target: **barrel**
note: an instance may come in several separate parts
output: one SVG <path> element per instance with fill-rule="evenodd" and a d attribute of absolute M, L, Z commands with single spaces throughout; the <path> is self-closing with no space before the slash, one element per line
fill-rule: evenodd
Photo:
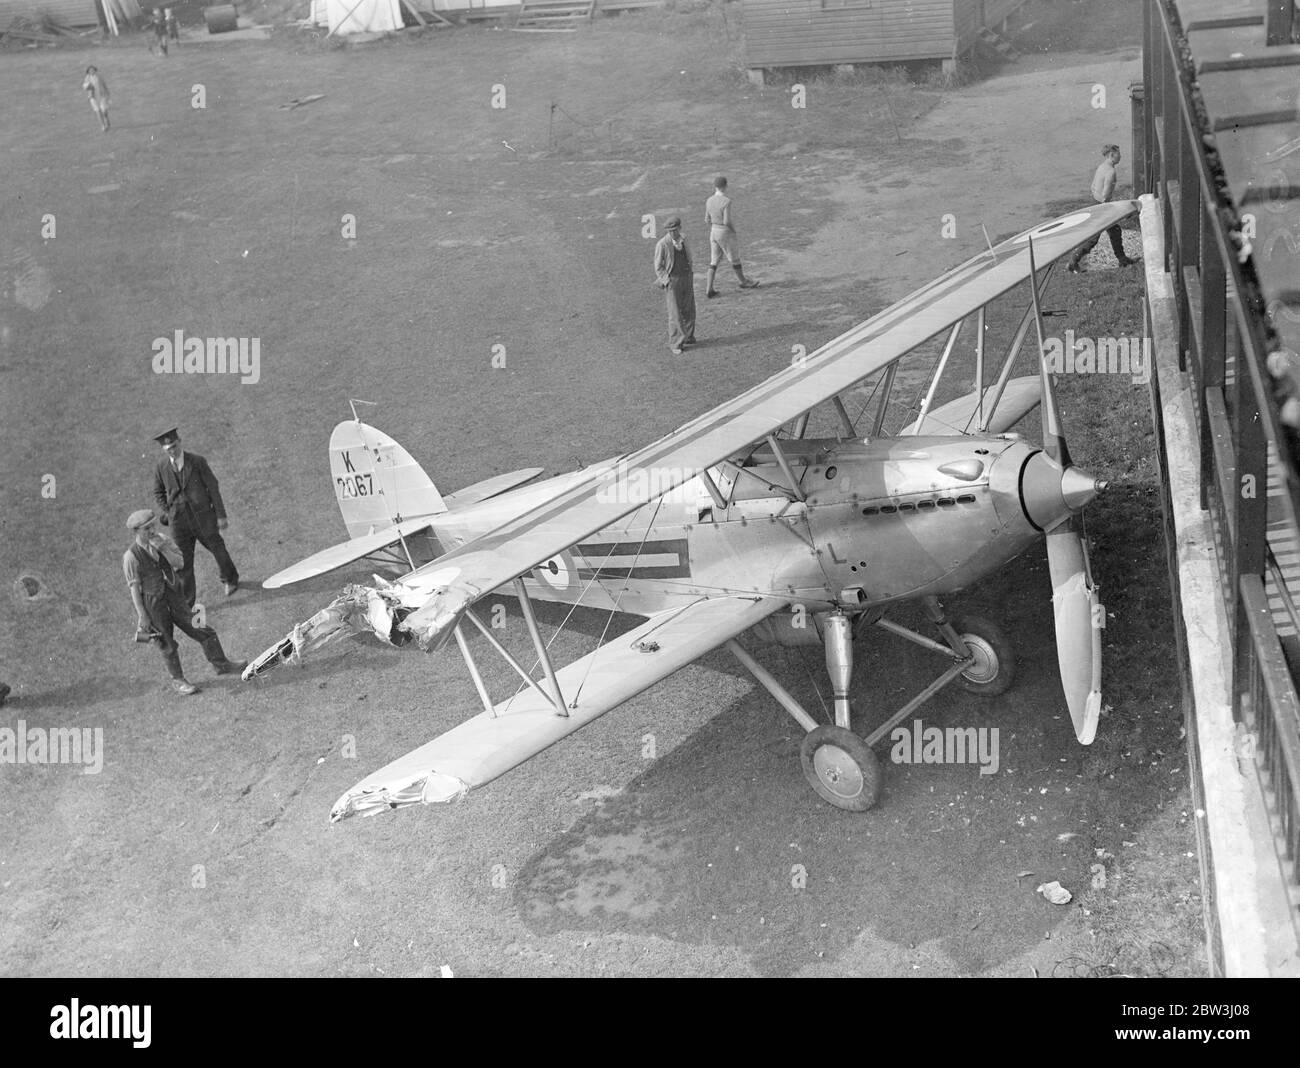
<path fill-rule="evenodd" d="M 232 4 L 224 4 L 205 7 L 203 11 L 204 19 L 210 34 L 233 31 L 238 28 L 236 7 Z"/>

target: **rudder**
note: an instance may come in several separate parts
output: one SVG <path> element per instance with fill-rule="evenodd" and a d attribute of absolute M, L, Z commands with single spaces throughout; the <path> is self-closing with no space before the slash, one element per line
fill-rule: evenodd
<path fill-rule="evenodd" d="M 340 422 L 332 432 L 329 449 L 332 484 L 349 537 L 354 539 L 393 525 L 400 521 L 437 515 L 447 511 L 447 506 L 433 482 L 422 468 L 399 443 L 381 431 L 358 420 Z"/>

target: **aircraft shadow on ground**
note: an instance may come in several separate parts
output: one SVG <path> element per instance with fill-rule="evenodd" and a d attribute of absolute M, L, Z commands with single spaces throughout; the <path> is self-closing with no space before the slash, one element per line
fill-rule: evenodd
<path fill-rule="evenodd" d="M 976 767 L 902 767 L 888 763 L 888 746 L 879 747 L 885 783 L 878 806 L 866 814 L 843 813 L 814 796 L 799 769 L 800 730 L 761 693 L 737 701 L 526 862 L 515 881 L 515 903 L 524 922 L 541 935 L 571 930 L 648 935 L 697 945 L 735 947 L 764 975 L 784 975 L 844 957 L 869 927 L 864 952 L 881 965 L 934 941 L 955 970 L 971 974 L 997 965 L 1035 945 L 1061 919 L 1011 877 L 1018 865 L 1049 870 L 1041 861 L 1042 841 L 1017 852 L 1000 843 L 1012 834 L 1022 782 L 1009 776 L 981 778 Z M 1073 846 L 1075 875 L 1087 872 L 1088 842 Z M 953 719 L 941 699 L 927 710 L 931 723 Z"/>
<path fill-rule="evenodd" d="M 890 738 L 875 745 L 884 777 L 880 801 L 866 814 L 843 813 L 815 797 L 801 772 L 799 748 L 803 732 L 757 684 L 612 796 L 527 860 L 513 885 L 520 917 L 539 934 L 573 930 L 642 935 L 741 951 L 761 974 L 785 975 L 819 963 L 906 975 L 916 959 L 967 975 L 994 969 L 1037 946 L 1067 914 L 1033 892 L 1035 884 L 1052 879 L 1086 890 L 1096 848 L 1113 847 L 1155 813 L 1160 797 L 1125 776 L 1124 748 L 1135 740 L 1158 743 L 1160 728 L 1112 718 L 1091 748 L 1077 745 L 1060 689 L 1054 639 L 1045 554 L 1035 550 L 948 604 L 951 614 L 982 614 L 1003 628 L 1017 649 L 1018 681 L 1005 695 L 987 699 L 950 686 L 913 713 L 928 726 L 999 727 L 1001 767 L 984 777 L 976 765 L 892 764 Z M 942 668 L 938 657 L 882 632 L 857 644 L 858 665 L 852 688 L 856 731 L 866 733 L 925 686 Z M 826 721 L 814 688 L 829 696 L 820 649 L 788 650 L 744 641 L 816 718 Z M 580 609 L 566 626 L 598 637 L 608 613 Z M 748 681 L 749 677 L 727 653 L 714 651 L 699 664 Z M 654 702 L 674 699 L 653 688 L 637 699 L 636 714 L 654 723 Z M 538 606 L 546 623 L 558 624 L 567 607 Z M 900 621 L 926 629 L 904 609 Z"/>
<path fill-rule="evenodd" d="M 1041 850 L 1063 848 L 1052 833 L 1008 852 L 1024 790 L 1025 781 L 1013 775 L 980 776 L 978 766 L 902 766 L 889 763 L 889 740 L 876 745 L 885 780 L 879 805 L 865 815 L 839 811 L 814 796 L 801 771 L 799 749 L 803 731 L 757 688 L 715 717 L 526 862 L 515 882 L 515 902 L 524 921 L 541 934 L 575 929 L 650 935 L 699 945 L 736 947 L 764 974 L 782 975 L 843 957 L 869 926 L 864 953 L 883 963 L 891 954 L 901 959 L 922 943 L 935 942 L 958 972 L 982 972 L 1028 949 L 1060 918 L 1006 874 L 1018 865 L 1048 869 Z M 1060 703 L 1053 663 L 1039 659 L 1036 647 L 1015 691 L 992 701 L 956 690 L 944 691 L 915 714 L 931 725 L 985 723 L 1019 737 L 1013 759 L 1032 768 L 1078 770 L 1058 762 L 1074 743 L 1069 727 L 1039 715 L 1046 702 Z M 937 673 L 935 657 L 882 634 L 880 647 L 864 650 L 853 694 L 860 705 L 872 704 L 871 725 L 920 689 Z M 796 652 L 763 645 L 760 657 L 816 716 L 819 705 Z M 729 656 L 715 652 L 700 662 L 706 667 L 748 678 Z M 1087 841 L 1064 846 L 1082 872 L 1087 873 Z M 1015 629 L 1039 634 L 1037 645 L 1051 645 L 1043 627 L 1022 620 Z M 813 649 L 807 666 L 820 671 L 821 653 Z M 653 690 L 639 702 L 655 701 Z"/>

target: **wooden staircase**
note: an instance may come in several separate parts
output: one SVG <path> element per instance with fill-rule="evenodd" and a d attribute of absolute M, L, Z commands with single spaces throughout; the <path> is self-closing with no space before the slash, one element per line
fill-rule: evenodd
<path fill-rule="evenodd" d="M 597 0 L 523 0 L 512 29 L 528 32 L 573 32 L 579 24 L 592 22 Z"/>

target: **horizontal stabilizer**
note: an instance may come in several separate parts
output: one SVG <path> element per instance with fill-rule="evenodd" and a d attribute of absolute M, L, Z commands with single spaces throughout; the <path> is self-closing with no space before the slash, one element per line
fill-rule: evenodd
<path fill-rule="evenodd" d="M 496 705 L 492 713 L 483 712 L 374 773 L 346 792 L 330 811 L 333 822 L 352 814 L 416 804 L 453 801 L 470 789 L 491 781 L 775 612 L 788 606 L 787 599 L 766 597 L 721 597 L 698 600 L 684 608 L 657 614 L 638 627 L 556 672 L 568 716 L 558 715 L 550 703 L 530 687 Z"/>
<path fill-rule="evenodd" d="M 955 434 L 1004 433 L 1021 420 L 1041 402 L 1041 382 L 1036 374 L 1009 380 L 986 429 L 981 431 L 978 418 L 979 391 L 957 398 L 929 412 L 924 418 L 923 433 L 931 435 Z M 985 418 L 994 396 L 994 388 L 987 387 L 983 399 Z M 918 433 L 915 421 L 902 430 L 899 437 Z"/>
<path fill-rule="evenodd" d="M 409 537 L 429 528 L 431 524 L 428 518 L 404 521 L 327 548 L 276 573 L 262 582 L 264 588 L 272 589 L 296 583 L 332 571 L 399 543 L 401 537 Z"/>
<path fill-rule="evenodd" d="M 544 468 L 526 468 L 486 479 L 443 497 L 443 502 L 449 510 L 461 509 L 496 496 L 530 481 L 542 473 Z"/>

